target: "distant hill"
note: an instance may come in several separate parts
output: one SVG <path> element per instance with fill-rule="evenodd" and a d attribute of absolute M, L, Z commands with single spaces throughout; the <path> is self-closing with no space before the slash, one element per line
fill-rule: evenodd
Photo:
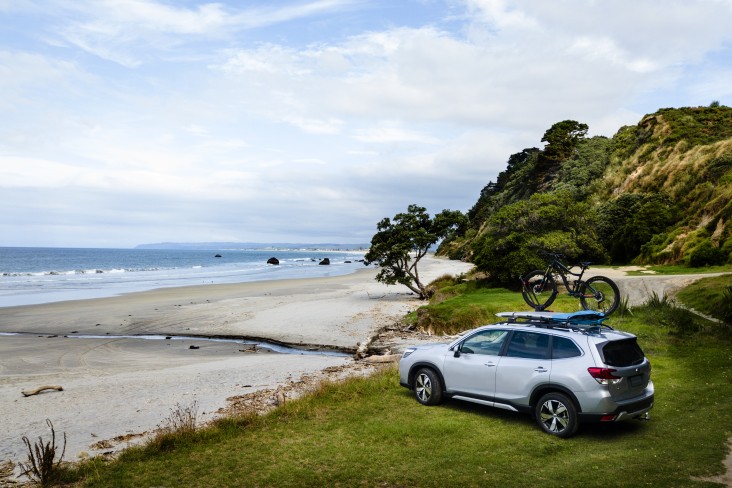
<path fill-rule="evenodd" d="M 587 126 L 575 121 L 561 121 L 544 133 L 545 149 L 527 148 L 509 157 L 506 169 L 486 185 L 468 214 L 472 226 L 465 234 L 453 237 L 442 244 L 439 253 L 480 263 L 489 268 L 486 260 L 504 259 L 515 249 L 525 246 L 524 257 L 542 247 L 578 258 L 582 256 L 613 263 L 684 263 L 698 265 L 732 263 L 732 108 L 714 103 L 708 107 L 665 109 L 643 117 L 637 125 L 621 127 L 613 137 L 585 137 Z M 523 225 L 536 235 L 531 245 L 509 232 Z M 582 212 L 583 218 L 566 225 L 561 215 L 561 211 Z M 584 237 L 586 242 L 577 245 L 577 240 Z"/>
<path fill-rule="evenodd" d="M 367 250 L 370 244 L 314 243 L 266 243 L 244 242 L 212 242 L 190 243 L 163 242 L 159 243 L 142 244 L 135 246 L 135 249 L 173 249 L 178 250 L 182 249 L 197 250 L 252 250 L 267 249 L 290 250 L 306 249 L 311 250 Z"/>

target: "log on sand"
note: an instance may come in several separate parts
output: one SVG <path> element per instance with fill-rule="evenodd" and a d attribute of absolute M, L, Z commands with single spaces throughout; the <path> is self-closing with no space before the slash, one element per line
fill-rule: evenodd
<path fill-rule="evenodd" d="M 374 355 L 363 358 L 363 361 L 369 363 L 394 363 L 398 362 L 401 357 L 401 354 L 389 354 L 385 355 L 378 356 Z"/>
<path fill-rule="evenodd" d="M 25 397 L 27 397 L 32 395 L 36 395 L 46 390 L 50 390 L 63 391 L 63 387 L 61 386 L 53 386 L 48 385 L 44 386 L 41 386 L 35 389 L 29 390 L 25 390 L 21 392 Z"/>

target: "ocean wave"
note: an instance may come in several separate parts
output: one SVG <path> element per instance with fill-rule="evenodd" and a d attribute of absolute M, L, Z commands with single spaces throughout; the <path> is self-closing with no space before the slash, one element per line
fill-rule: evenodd
<path fill-rule="evenodd" d="M 58 270 L 34 271 L 1 272 L 0 277 L 40 277 L 90 275 L 133 273 L 152 272 L 184 270 L 186 269 L 193 270 L 200 270 L 205 269 L 209 272 L 216 272 L 213 270 L 217 268 L 222 272 L 230 272 L 235 269 L 240 270 L 244 269 L 255 270 L 263 269 L 270 267 L 264 262 L 250 262 L 246 263 L 228 263 L 224 266 L 210 267 L 199 265 L 193 265 L 179 268 L 169 267 L 156 267 L 92 269 Z M 306 266 L 318 263 L 322 261 L 322 257 L 314 258 L 278 258 L 281 267 L 294 266 Z M 335 260 L 331 259 L 330 264 L 334 266 L 356 263 L 362 263 L 364 259 L 343 259 Z"/>
<path fill-rule="evenodd" d="M 154 267 L 148 268 L 122 268 L 100 269 L 81 269 L 61 271 L 56 270 L 32 272 L 4 272 L 0 273 L 0 276 L 7 277 L 32 277 L 55 276 L 68 276 L 79 275 L 102 274 L 124 273 L 139 272 L 151 272 L 164 270 L 162 269 L 164 268 Z M 201 266 L 192 266 L 193 269 L 201 268 Z M 171 270 L 176 268 L 167 268 Z"/>
<path fill-rule="evenodd" d="M 219 283 L 233 283 L 343 275 L 353 272 L 362 266 L 364 252 L 330 252 L 267 250 L 250 251 L 218 251 L 222 258 L 214 258 L 213 252 L 70 249 L 18 249 L 0 248 L 0 307 L 100 297 L 160 288 Z M 279 267 L 266 264 L 269 257 L 276 257 L 280 263 Z M 325 257 L 329 258 L 330 266 L 319 266 Z"/>

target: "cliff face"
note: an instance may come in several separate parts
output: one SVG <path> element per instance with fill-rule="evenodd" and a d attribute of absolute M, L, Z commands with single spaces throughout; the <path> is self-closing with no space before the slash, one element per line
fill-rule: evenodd
<path fill-rule="evenodd" d="M 612 139 L 597 137 L 577 140 L 573 149 L 547 175 L 537 163 L 548 150 L 526 149 L 510 157 L 506 170 L 486 186 L 469 214 L 472 226 L 467 233 L 443 244 L 440 253 L 471 260 L 481 236 L 490 230 L 492 216 L 505 207 L 528 199 L 534 194 L 569 191 L 577 201 L 586 202 L 595 214 L 597 236 L 608 253 L 608 259 L 614 262 L 687 263 L 697 265 L 726 263 L 732 255 L 732 108 L 714 104 L 710 107 L 663 109 L 644 117 L 637 125 L 621 127 Z"/>

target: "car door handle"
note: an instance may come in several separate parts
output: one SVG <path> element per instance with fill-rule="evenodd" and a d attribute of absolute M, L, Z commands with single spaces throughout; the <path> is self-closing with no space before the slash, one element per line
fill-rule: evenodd
<path fill-rule="evenodd" d="M 548 372 L 548 370 L 542 366 L 541 366 L 534 369 L 535 372 L 543 373 Z"/>
<path fill-rule="evenodd" d="M 495 363 L 491 362 L 487 363 L 484 363 L 484 365 L 490 367 L 494 367 L 496 366 Z"/>

